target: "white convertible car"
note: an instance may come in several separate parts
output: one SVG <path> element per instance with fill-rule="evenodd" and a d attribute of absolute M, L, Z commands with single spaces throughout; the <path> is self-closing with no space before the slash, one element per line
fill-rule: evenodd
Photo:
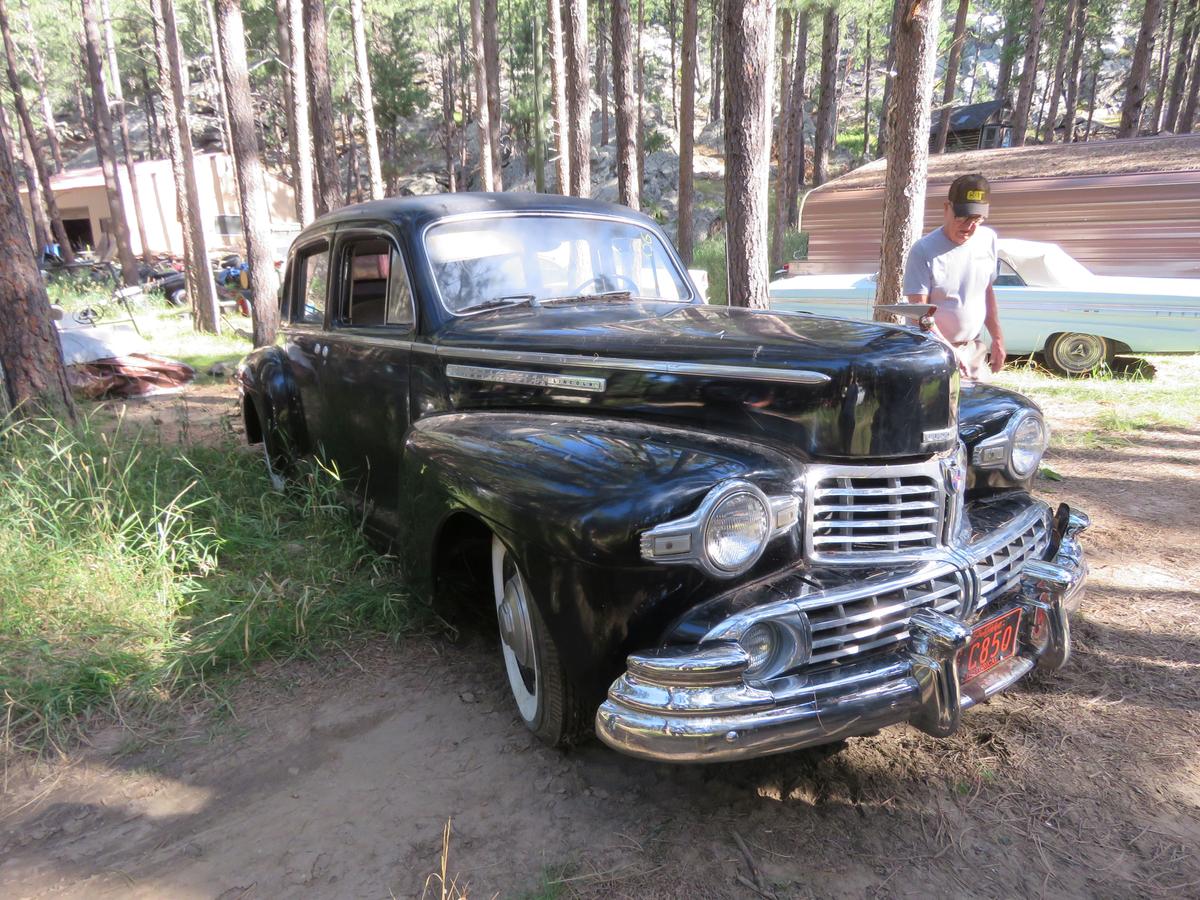
<path fill-rule="evenodd" d="M 996 290 L 1008 354 L 1041 352 L 1048 367 L 1065 374 L 1082 374 L 1110 362 L 1115 353 L 1172 353 L 1200 351 L 1200 279 L 1101 276 L 1094 274 L 1055 244 L 1003 238 L 998 241 L 1000 259 Z M 851 318 L 871 318 L 877 278 L 875 274 L 791 276 L 770 283 L 769 294 L 772 308 Z"/>

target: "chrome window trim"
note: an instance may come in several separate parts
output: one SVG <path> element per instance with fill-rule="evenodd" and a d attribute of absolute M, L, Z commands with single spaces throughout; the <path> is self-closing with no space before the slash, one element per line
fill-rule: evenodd
<path fill-rule="evenodd" d="M 422 255 L 439 304 L 446 313 L 455 318 L 465 318 L 492 310 L 457 312 L 449 308 L 445 301 L 428 252 L 427 237 L 430 230 L 440 225 L 472 220 L 522 217 L 535 218 L 544 217 L 586 219 L 624 224 L 643 230 L 652 235 L 663 247 L 687 293 L 686 298 L 678 301 L 656 301 L 676 304 L 680 306 L 696 304 L 699 298 L 676 249 L 665 237 L 646 225 L 629 218 L 610 214 L 548 210 L 502 210 L 467 213 L 458 213 L 436 219 L 422 226 L 419 237 Z"/>

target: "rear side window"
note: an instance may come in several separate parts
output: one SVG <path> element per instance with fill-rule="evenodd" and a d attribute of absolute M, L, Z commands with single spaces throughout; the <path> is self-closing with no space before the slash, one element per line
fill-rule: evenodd
<path fill-rule="evenodd" d="M 339 320 L 342 324 L 352 326 L 396 326 L 411 328 L 414 323 L 412 296 L 403 260 L 391 240 L 384 238 L 363 238 L 344 243 L 342 254 L 345 276 Z"/>
<path fill-rule="evenodd" d="M 329 244 L 323 243 L 300 251 L 296 265 L 297 288 L 294 296 L 300 299 L 293 307 L 293 321 L 320 325 L 324 323 L 329 279 Z"/>

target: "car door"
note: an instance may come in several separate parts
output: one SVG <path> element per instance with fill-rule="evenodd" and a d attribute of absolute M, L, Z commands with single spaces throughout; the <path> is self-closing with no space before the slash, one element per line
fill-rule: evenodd
<path fill-rule="evenodd" d="M 401 451 L 410 420 L 409 361 L 416 320 L 409 273 L 398 237 L 387 225 L 339 230 L 333 249 L 333 289 L 326 336 L 328 351 L 321 360 L 322 403 L 331 422 L 326 434 L 327 455 L 365 503 L 366 516 L 373 528 L 389 539 L 395 536 L 399 511 L 399 476 Z"/>
<path fill-rule="evenodd" d="M 330 234 L 318 236 L 298 246 L 292 254 L 284 290 L 283 325 L 284 348 L 290 363 L 291 374 L 299 397 L 311 450 L 322 456 L 328 424 L 321 390 L 322 364 L 328 353 L 326 337 L 326 313 L 330 284 Z"/>

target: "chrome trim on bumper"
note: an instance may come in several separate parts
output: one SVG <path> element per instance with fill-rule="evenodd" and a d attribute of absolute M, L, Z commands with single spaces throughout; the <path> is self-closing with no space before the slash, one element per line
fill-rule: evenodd
<path fill-rule="evenodd" d="M 817 672 L 748 683 L 743 676 L 750 662 L 743 649 L 728 641 L 715 641 L 700 647 L 668 648 L 629 657 L 628 671 L 613 684 L 596 717 L 596 734 L 614 749 L 643 758 L 667 761 L 719 761 L 793 750 L 872 732 L 889 725 L 905 722 L 940 738 L 956 731 L 963 711 L 1010 686 L 1034 668 L 1052 671 L 1062 667 L 1069 659 L 1071 638 L 1068 615 L 1081 601 L 1087 570 L 1077 536 L 1089 523 L 1084 514 L 1072 513 L 1053 561 L 1026 561 L 1018 586 L 997 601 L 996 610 L 1020 607 L 1023 612 L 1017 654 L 970 683 L 960 683 L 958 668 L 959 651 L 970 642 L 970 627 L 961 620 L 928 608 L 915 612 L 909 624 L 910 640 L 899 651 Z"/>

